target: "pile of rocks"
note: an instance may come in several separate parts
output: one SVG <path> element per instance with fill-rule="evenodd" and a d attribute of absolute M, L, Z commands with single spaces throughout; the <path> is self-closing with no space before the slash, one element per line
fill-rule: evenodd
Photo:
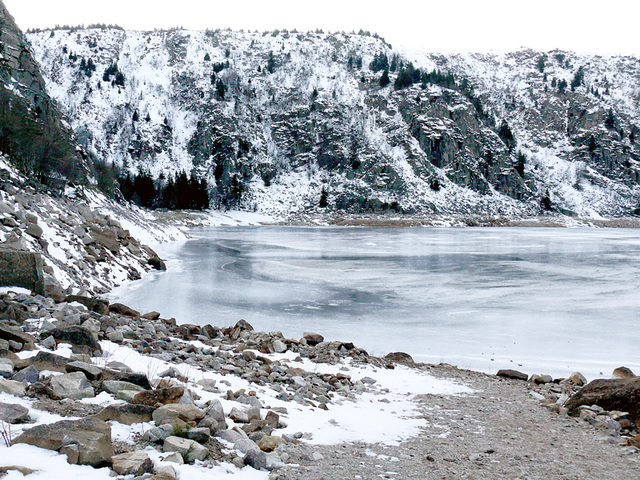
<path fill-rule="evenodd" d="M 225 382 L 202 379 L 193 384 L 175 368 L 169 368 L 152 379 L 118 362 L 109 362 L 100 367 L 91 360 L 102 355 L 101 340 L 108 340 L 168 362 L 188 364 L 203 370 L 240 377 L 257 386 L 271 388 L 277 399 L 328 410 L 332 402 L 354 397 L 357 393 L 374 388 L 375 380 L 366 378 L 354 381 L 346 374 L 324 374 L 290 366 L 288 362 L 266 358 L 265 354 L 293 352 L 296 362 L 305 358 L 336 363 L 347 356 L 355 362 L 371 362 L 383 367 L 393 368 L 392 360 L 374 358 L 351 344 L 327 342 L 318 334 L 309 333 L 299 340 L 286 339 L 279 333 L 257 332 L 244 320 L 229 328 L 176 324 L 175 319 L 162 319 L 156 311 L 143 315 L 124 305 L 87 297 L 70 296 L 62 303 L 37 295 L 9 293 L 0 297 L 0 376 L 0 391 L 16 396 L 34 398 L 33 408 L 45 409 L 64 416 L 81 416 L 82 420 L 67 420 L 31 428 L 13 439 L 14 443 L 28 443 L 66 454 L 69 462 L 97 466 L 109 465 L 119 474 L 140 474 L 151 471 L 153 463 L 142 449 L 153 446 L 165 453 L 164 460 L 180 463 L 229 461 L 239 467 L 247 465 L 260 469 L 276 469 L 284 465 L 277 446 L 296 443 L 304 434 L 277 435 L 277 430 L 287 425 L 280 417 L 287 414 L 287 408 L 266 408 L 255 390 L 220 390 Z M 126 424 L 154 421 L 155 427 L 136 437 L 136 447 L 111 441 L 110 420 Z M 29 409 L 15 404 L 0 404 L 0 420 L 10 423 L 30 422 Z M 226 413 L 219 399 L 195 406 L 198 399 L 195 386 L 238 404 Z M 98 396 L 103 391 L 126 403 L 112 404 L 102 409 L 78 400 Z M 70 358 L 54 353 L 59 344 L 69 344 L 73 353 Z M 18 352 L 36 349 L 38 353 L 21 359 Z M 171 478 L 171 471 L 155 472 L 157 478 Z M 232 445 L 231 453 L 222 447 Z"/>
<path fill-rule="evenodd" d="M 69 196 L 54 196 L 31 184 L 29 180 L 10 170 L 4 168 L 0 158 L 0 247 L 7 249 L 38 254 L 44 259 L 43 274 L 51 286 L 61 282 L 65 288 L 69 286 L 95 293 L 105 293 L 122 281 L 137 279 L 146 271 L 153 268 L 162 270 L 167 267 L 153 250 L 142 244 L 112 215 L 106 215 L 87 205 L 100 203 L 103 210 L 117 211 L 122 217 L 136 217 L 136 212 L 118 205 L 94 192 L 79 188 L 71 189 Z M 46 293 L 62 301 L 60 289 L 51 287 Z M 135 218 L 136 223 L 145 224 L 144 218 Z M 29 284 L 24 287 L 33 289 Z M 53 280 L 54 272 L 57 280 Z"/>
<path fill-rule="evenodd" d="M 640 377 L 635 376 L 631 370 L 626 367 L 618 367 L 613 373 L 614 379 L 597 379 L 587 384 L 586 378 L 578 371 L 566 378 L 553 378 L 549 375 L 529 375 L 513 370 L 501 370 L 496 374 L 501 377 L 523 380 L 528 382 L 533 396 L 541 402 L 542 406 L 558 414 L 578 416 L 615 441 L 624 437 L 626 444 L 640 447 L 640 406 L 637 400 L 640 396 Z"/>

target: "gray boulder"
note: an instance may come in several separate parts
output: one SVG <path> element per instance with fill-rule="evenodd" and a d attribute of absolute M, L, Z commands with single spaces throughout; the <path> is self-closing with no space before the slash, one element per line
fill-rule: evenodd
<path fill-rule="evenodd" d="M 13 361 L 12 361 L 8 358 L 1 358 L 0 356 L 0 377 L 9 378 L 13 377 L 14 370 L 14 366 Z"/>
<path fill-rule="evenodd" d="M 208 456 L 209 452 L 207 448 L 195 441 L 174 436 L 171 436 L 164 440 L 163 448 L 163 452 L 179 452 L 187 463 L 191 463 L 197 460 L 203 460 Z"/>
<path fill-rule="evenodd" d="M 112 468 L 118 475 L 131 475 L 140 476 L 146 473 L 153 473 L 153 463 L 147 454 L 141 451 L 136 451 L 134 452 L 129 452 L 113 456 L 111 459 L 112 463 Z"/>
<path fill-rule="evenodd" d="M 109 464 L 114 453 L 111 438 L 111 427 L 106 423 L 98 419 L 86 418 L 79 420 L 65 420 L 49 424 L 36 426 L 24 432 L 14 440 L 14 444 L 24 443 L 50 450 L 58 451 L 71 444 L 77 445 L 78 458 L 76 463 L 101 467 Z"/>
<path fill-rule="evenodd" d="M 81 326 L 73 326 L 65 328 L 57 328 L 47 333 L 53 336 L 57 343 L 71 343 L 74 353 L 86 353 L 90 354 L 102 353 L 102 350 L 99 344 L 94 337 L 90 330 Z"/>
<path fill-rule="evenodd" d="M 28 422 L 29 418 L 29 410 L 21 405 L 13 404 L 0 403 L 0 420 L 12 424 Z"/>
<path fill-rule="evenodd" d="M 105 421 L 113 420 L 123 424 L 130 425 L 136 423 L 142 423 L 151 421 L 154 408 L 145 405 L 123 404 L 112 404 L 114 405 L 109 405 L 96 414 L 95 418 Z"/>
<path fill-rule="evenodd" d="M 7 393 L 15 396 L 22 397 L 26 395 L 26 389 L 24 385 L 20 382 L 12 380 L 0 380 L 0 392 Z"/>
<path fill-rule="evenodd" d="M 157 427 L 152 428 L 144 433 L 143 437 L 147 442 L 152 443 L 159 443 L 163 441 L 174 433 L 174 427 L 168 424 L 164 424 Z"/>
<path fill-rule="evenodd" d="M 145 390 L 143 388 L 135 384 L 129 382 L 116 380 L 106 380 L 102 382 L 102 388 L 107 392 L 115 395 L 121 391 L 133 391 L 140 392 Z"/>
<path fill-rule="evenodd" d="M 51 378 L 51 389 L 55 396 L 62 398 L 68 398 L 78 400 L 84 398 L 94 397 L 95 393 L 93 388 L 82 371 L 66 374 L 58 375 Z"/>
<path fill-rule="evenodd" d="M 84 373 L 86 377 L 90 380 L 99 380 L 102 375 L 102 370 L 96 366 L 92 364 L 79 361 L 74 361 L 67 364 L 65 368 L 68 373 L 79 372 Z"/>
<path fill-rule="evenodd" d="M 156 409 L 153 413 L 153 420 L 158 425 L 169 420 L 177 418 L 186 422 L 191 421 L 198 421 L 205 417 L 205 412 L 195 406 L 183 404 L 168 404 Z"/>
<path fill-rule="evenodd" d="M 40 376 L 38 371 L 33 365 L 29 365 L 29 366 L 21 370 L 13 375 L 11 379 L 28 385 L 38 382 L 40 380 Z"/>

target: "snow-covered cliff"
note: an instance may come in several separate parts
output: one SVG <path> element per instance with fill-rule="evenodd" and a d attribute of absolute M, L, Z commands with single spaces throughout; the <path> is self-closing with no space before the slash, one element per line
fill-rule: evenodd
<path fill-rule="evenodd" d="M 51 93 L 71 120 L 77 138 L 98 156 L 134 172 L 143 170 L 159 176 L 185 170 L 209 178 L 214 201 L 276 214 L 320 211 L 325 208 L 359 212 L 380 211 L 530 215 L 549 209 L 582 216 L 626 215 L 640 205 L 639 140 L 640 59 L 636 58 L 582 56 L 558 51 L 544 53 L 524 50 L 508 54 L 448 55 L 394 50 L 382 40 L 364 35 L 284 32 L 182 31 L 128 32 L 119 29 L 49 30 L 28 35 Z M 407 67 L 408 62 L 428 73 L 435 69 L 442 73 L 396 91 L 394 84 L 401 68 L 389 71 L 390 85 L 381 87 L 381 71 L 371 72 L 369 64 L 380 54 Z M 455 82 L 444 81 L 446 72 L 452 72 Z"/>

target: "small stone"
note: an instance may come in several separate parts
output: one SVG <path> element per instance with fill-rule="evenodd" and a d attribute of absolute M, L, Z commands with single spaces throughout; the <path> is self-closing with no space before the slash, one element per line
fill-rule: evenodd
<path fill-rule="evenodd" d="M 43 234 L 43 230 L 41 227 L 34 223 L 29 223 L 29 224 L 26 229 L 26 233 L 34 237 L 35 238 L 39 239 L 41 238 Z"/>
<path fill-rule="evenodd" d="M 8 358 L 0 358 L 0 377 L 9 378 L 13 377 L 14 371 L 14 365 L 13 361 Z"/>
<path fill-rule="evenodd" d="M 45 348 L 51 350 L 55 350 L 57 345 L 55 340 L 53 336 L 50 335 L 40 342 L 40 345 Z"/>
<path fill-rule="evenodd" d="M 57 375 L 51 378 L 51 387 L 53 394 L 61 398 L 70 398 L 76 400 L 87 398 L 95 397 L 94 389 L 88 381 L 84 373 L 80 372 L 68 373 L 70 374 Z"/>
<path fill-rule="evenodd" d="M 529 377 L 528 375 L 522 372 L 516 370 L 510 369 L 502 369 L 498 371 L 496 375 L 500 377 L 520 380 L 527 381 Z"/>
<path fill-rule="evenodd" d="M 324 458 L 324 456 L 318 452 L 314 452 L 312 456 L 313 460 L 318 461 L 323 460 Z"/>
<path fill-rule="evenodd" d="M 95 417 L 105 421 L 116 421 L 122 424 L 131 425 L 135 423 L 140 423 L 152 421 L 152 415 L 154 408 L 149 406 L 128 404 L 112 404 L 114 405 L 109 405 L 96 414 Z"/>
<path fill-rule="evenodd" d="M 316 333 L 305 332 L 304 334 L 303 332 L 303 338 L 308 346 L 315 346 L 323 342 L 325 338 L 321 335 Z"/>
<path fill-rule="evenodd" d="M 96 366 L 92 364 L 79 361 L 74 361 L 67 364 L 65 368 L 68 373 L 79 372 L 84 373 L 86 377 L 90 380 L 99 380 L 102 376 L 102 370 Z"/>
<path fill-rule="evenodd" d="M 157 427 L 152 428 L 144 433 L 143 437 L 147 442 L 152 443 L 159 443 L 163 441 L 174 433 L 174 429 L 172 425 L 164 424 Z"/>
<path fill-rule="evenodd" d="M 26 390 L 25 385 L 20 382 L 12 380 L 0 380 L 0 392 L 7 393 L 14 396 L 23 397 L 26 395 Z"/>
<path fill-rule="evenodd" d="M 273 343 L 273 350 L 277 353 L 284 353 L 287 351 L 287 347 L 285 343 L 280 340 L 276 339 Z"/>
<path fill-rule="evenodd" d="M 117 380 L 104 380 L 101 385 L 104 390 L 109 393 L 114 395 L 123 390 L 141 392 L 145 390 L 143 388 L 135 384 L 129 382 Z"/>
<path fill-rule="evenodd" d="M 29 366 L 25 368 L 14 374 L 11 379 L 22 383 L 28 385 L 38 382 L 40 380 L 40 376 L 38 371 L 33 365 L 29 365 Z"/>
<path fill-rule="evenodd" d="M 112 468 L 117 474 L 124 475 L 134 475 L 139 476 L 144 474 L 153 472 L 153 463 L 146 452 L 139 451 L 129 452 L 113 456 L 111 459 L 112 463 Z"/>
<path fill-rule="evenodd" d="M 225 423 L 225 416 L 223 407 L 220 401 L 214 398 L 210 403 L 206 411 L 206 416 L 211 417 L 220 423 Z"/>
<path fill-rule="evenodd" d="M 0 403 L 0 420 L 12 424 L 23 423 L 29 421 L 29 410 L 21 405 L 13 404 Z"/>
<path fill-rule="evenodd" d="M 153 419 L 155 423 L 159 425 L 171 419 L 177 418 L 186 421 L 198 421 L 205 417 L 205 412 L 195 406 L 183 404 L 168 404 L 156 409 L 153 413 Z"/>
<path fill-rule="evenodd" d="M 169 387 L 167 388 L 160 388 L 153 390 L 148 390 L 142 391 L 135 396 L 133 400 L 133 403 L 159 407 L 168 404 L 178 403 L 185 393 L 184 387 Z"/>
<path fill-rule="evenodd" d="M 244 462 L 243 458 L 239 457 L 234 457 L 232 461 L 232 462 L 235 467 L 240 469 L 246 466 L 246 465 Z"/>
<path fill-rule="evenodd" d="M 278 445 L 284 441 L 281 437 L 277 436 L 263 436 L 258 442 L 258 446 L 262 451 L 267 452 L 271 452 L 276 449 Z"/>
<path fill-rule="evenodd" d="M 232 420 L 237 423 L 249 423 L 249 417 L 247 413 L 247 411 L 236 409 L 238 408 L 233 407 L 229 414 L 229 418 Z"/>
<path fill-rule="evenodd" d="M 266 469 L 267 467 L 267 457 L 265 453 L 258 449 L 256 450 L 251 450 L 247 452 L 243 459 L 245 464 L 252 467 L 257 470 Z"/>
<path fill-rule="evenodd" d="M 161 466 L 156 469 L 155 474 L 150 480 L 177 480 L 177 474 L 175 469 L 171 466 Z M 176 453 L 175 455 L 180 455 Z M 178 462 L 173 462 L 176 463 Z"/>
<path fill-rule="evenodd" d="M 579 372 L 574 372 L 569 376 L 567 380 L 577 386 L 583 386 L 587 384 L 587 381 L 585 377 Z"/>
<path fill-rule="evenodd" d="M 122 331 L 117 330 L 107 334 L 107 338 L 111 341 L 115 343 L 122 343 L 124 340 L 124 336 L 122 332 Z"/>
<path fill-rule="evenodd" d="M 205 428 L 195 427 L 197 428 L 192 428 L 187 431 L 187 438 L 195 441 L 199 443 L 206 443 L 210 438 L 210 432 L 209 428 Z"/>
<path fill-rule="evenodd" d="M 166 456 L 162 457 L 162 460 L 168 462 L 175 463 L 180 465 L 184 464 L 184 460 L 182 455 L 178 452 L 173 452 Z"/>
<path fill-rule="evenodd" d="M 615 369 L 614 368 L 613 374 L 613 378 L 618 378 L 622 379 L 627 378 L 632 378 L 636 376 L 632 371 L 632 370 L 627 367 L 622 366 Z"/>
<path fill-rule="evenodd" d="M 177 452 L 181 454 L 186 463 L 192 463 L 196 460 L 204 460 L 209 454 L 209 450 L 197 442 L 187 439 L 174 436 L 171 436 L 164 440 L 163 451 L 166 452 Z"/>

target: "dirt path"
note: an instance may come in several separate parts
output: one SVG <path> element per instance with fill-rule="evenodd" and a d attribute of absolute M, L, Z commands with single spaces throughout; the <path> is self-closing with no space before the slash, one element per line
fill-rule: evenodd
<path fill-rule="evenodd" d="M 419 400 L 421 413 L 428 423 L 419 437 L 409 439 L 396 446 L 376 444 L 348 444 L 336 446 L 317 446 L 303 444 L 289 448 L 290 462 L 298 463 L 298 467 L 289 466 L 270 477 L 290 480 L 377 479 L 443 479 L 614 480 L 640 479 L 640 456 L 634 447 L 627 447 L 624 439 L 607 435 L 581 419 L 555 414 L 542 407 L 539 401 L 533 398 L 526 382 L 501 379 L 476 372 L 462 371 L 446 365 L 431 368 L 432 375 L 455 378 L 474 389 L 477 393 L 461 396 L 422 396 Z"/>

